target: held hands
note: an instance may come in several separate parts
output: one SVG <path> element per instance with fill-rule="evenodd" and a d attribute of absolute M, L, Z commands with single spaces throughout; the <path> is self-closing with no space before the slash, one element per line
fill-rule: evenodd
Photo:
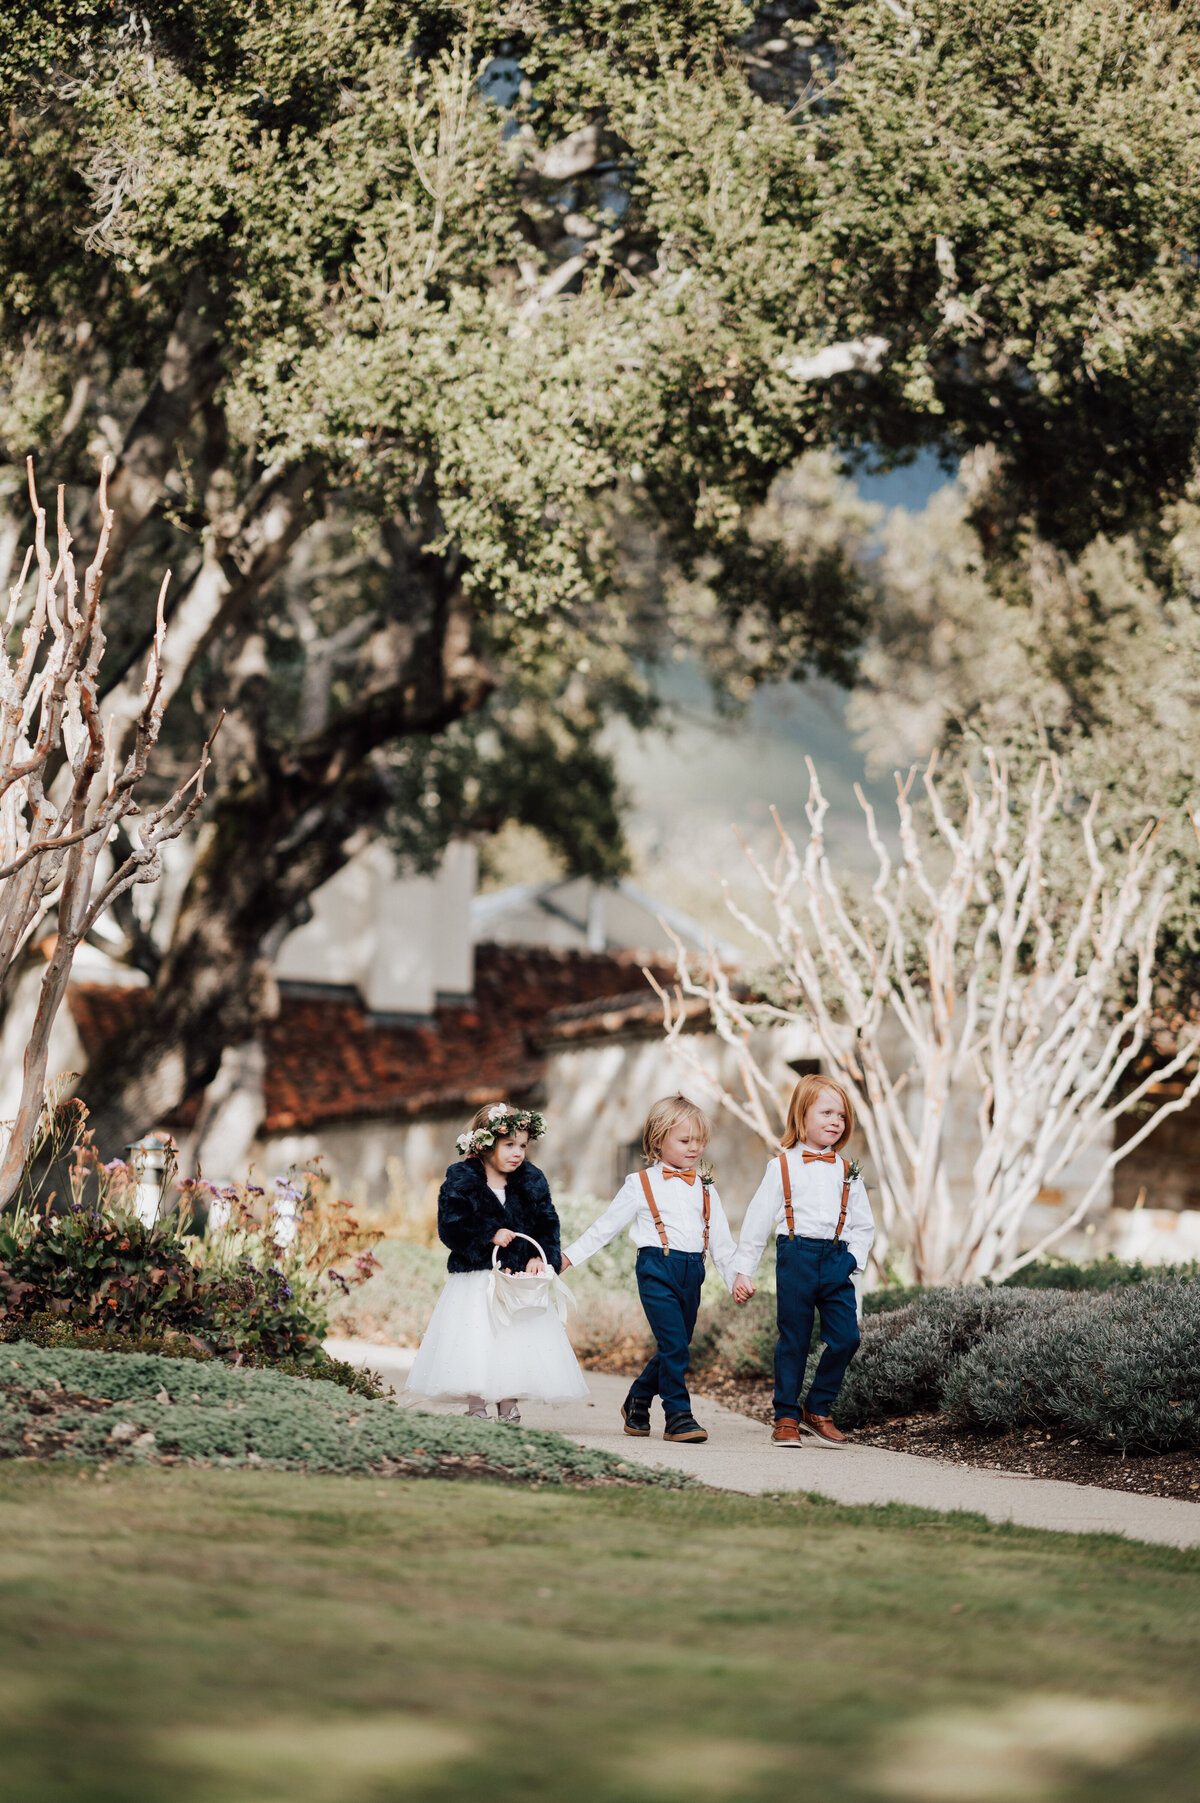
<path fill-rule="evenodd" d="M 745 1275 L 737 1274 L 732 1293 L 735 1304 L 745 1304 L 756 1292 L 756 1286 Z"/>
<path fill-rule="evenodd" d="M 560 1273 L 570 1268 L 571 1262 L 564 1254 L 560 1261 Z"/>

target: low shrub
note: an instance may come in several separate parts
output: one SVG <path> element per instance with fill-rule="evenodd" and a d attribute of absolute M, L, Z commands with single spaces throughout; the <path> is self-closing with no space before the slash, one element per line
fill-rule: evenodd
<path fill-rule="evenodd" d="M 219 1189 L 196 1179 L 180 1184 L 180 1207 L 146 1224 L 137 1213 L 138 1172 L 118 1159 L 101 1166 L 86 1134 L 73 1153 L 70 1203 L 54 1214 L 22 1205 L 0 1222 L 0 1342 L 31 1336 L 46 1341 L 50 1322 L 90 1344 L 190 1345 L 194 1350 L 253 1363 L 320 1364 L 330 1290 L 343 1294 L 370 1275 L 375 1262 L 369 1247 L 379 1235 L 359 1228 L 346 1203 L 330 1201 L 327 1181 L 319 1170 L 277 1183 L 275 1203 L 268 1204 L 261 1189 L 248 1184 Z M 205 1236 L 186 1230 L 205 1207 L 210 1215 Z"/>
<path fill-rule="evenodd" d="M 261 1358 L 316 1357 L 325 1333 L 324 1315 L 311 1296 L 298 1295 L 279 1264 L 247 1255 L 214 1271 L 169 1222 L 145 1226 L 131 1211 L 91 1209 L 77 1205 L 60 1215 L 32 1217 L 24 1233 L 0 1228 L 0 1299 L 3 1303 L 0 1336 L 18 1338 L 31 1318 L 48 1315 L 75 1329 L 88 1330 L 112 1339 L 193 1335 L 201 1350 L 249 1354 Z"/>
<path fill-rule="evenodd" d="M 1118 1287 L 1102 1293 L 1059 1295 L 1055 1309 L 1026 1312 L 1011 1320 L 1005 1330 L 974 1346 L 947 1375 L 942 1405 L 954 1421 L 968 1429 L 1002 1431 L 1028 1425 L 1070 1433 L 1111 1450 L 1159 1452 L 1200 1445 L 1200 1284 L 1173 1280 Z"/>
<path fill-rule="evenodd" d="M 1200 1265 L 1194 1262 L 1175 1266 L 1145 1265 L 1141 1260 L 1123 1261 L 1110 1254 L 1103 1259 L 1082 1263 L 1061 1260 L 1048 1260 L 1032 1263 L 1005 1280 L 1001 1287 L 1029 1289 L 1050 1289 L 1070 1291 L 1101 1291 L 1171 1278 L 1192 1278 L 1200 1276 Z"/>
<path fill-rule="evenodd" d="M 864 1319 L 861 1346 L 847 1374 L 837 1404 L 837 1421 L 853 1427 L 870 1421 L 940 1408 L 945 1381 L 958 1362 L 979 1342 L 1011 1328 L 1014 1323 L 1028 1315 L 1055 1311 L 1063 1302 L 1057 1295 L 972 1287 L 926 1291 L 905 1307 Z"/>
<path fill-rule="evenodd" d="M 864 1317 L 895 1311 L 905 1307 L 928 1292 L 924 1286 L 889 1285 L 864 1293 L 862 1300 Z"/>
<path fill-rule="evenodd" d="M 683 1474 L 634 1465 L 602 1452 L 585 1450 L 556 1433 L 404 1410 L 387 1401 L 351 1398 L 333 1384 L 285 1375 L 277 1370 L 234 1368 L 219 1361 L 193 1362 L 137 1353 L 125 1356 L 14 1343 L 0 1346 L 0 1457 L 264 1466 L 303 1471 L 401 1475 L 493 1475 L 521 1482 L 601 1482 L 684 1487 Z"/>
<path fill-rule="evenodd" d="M 745 1305 L 737 1305 L 724 1287 L 713 1284 L 711 1295 L 706 1294 L 692 1345 L 692 1367 L 698 1376 L 717 1376 L 747 1379 L 769 1377 L 772 1373 L 777 1331 L 775 1294 L 759 1290 Z"/>
<path fill-rule="evenodd" d="M 376 1268 L 367 1280 L 342 1295 L 331 1297 L 327 1312 L 330 1333 L 338 1336 L 406 1346 L 418 1346 L 446 1279 L 447 1249 L 439 1244 L 431 1247 L 408 1238 L 384 1239 L 374 1249 Z"/>

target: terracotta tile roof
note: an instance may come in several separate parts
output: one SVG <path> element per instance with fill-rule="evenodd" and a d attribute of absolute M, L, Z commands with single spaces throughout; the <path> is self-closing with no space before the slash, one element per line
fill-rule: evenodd
<path fill-rule="evenodd" d="M 69 991 L 69 1006 L 84 1049 L 89 1058 L 98 1047 L 118 1031 L 129 1027 L 149 993 L 147 988 L 135 986 L 73 983 Z"/>
<path fill-rule="evenodd" d="M 358 1002 L 339 995 L 282 992 L 278 1016 L 264 1024 L 266 1133 L 313 1128 L 323 1123 L 472 1109 L 496 1098 L 530 1099 L 543 1078 L 544 1062 L 539 1049 L 557 1020 L 565 1023 L 582 1009 L 584 1016 L 563 1038 L 596 1038 L 659 1018 L 659 1001 L 646 990 L 652 1009 L 643 1012 L 639 957 L 632 953 L 598 954 L 515 944 L 478 946 L 472 1003 L 444 1002 L 428 1023 L 391 1024 L 373 1019 Z M 72 1011 L 88 1055 L 115 1030 L 127 1025 L 143 991 L 76 984 L 69 993 Z M 660 982 L 672 974 L 665 964 L 654 967 Z"/>
<path fill-rule="evenodd" d="M 658 996 L 644 983 L 641 990 L 576 1004 L 552 1011 L 535 1033 L 535 1042 L 540 1048 L 617 1037 L 653 1037 L 663 1032 L 663 1006 Z M 689 998 L 684 1002 L 685 1032 L 701 1030 L 711 1025 L 708 1004 L 701 998 Z"/>

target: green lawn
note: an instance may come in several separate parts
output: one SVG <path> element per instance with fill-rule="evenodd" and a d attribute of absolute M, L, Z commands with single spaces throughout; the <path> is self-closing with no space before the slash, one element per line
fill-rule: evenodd
<path fill-rule="evenodd" d="M 115 1468 L 99 1481 L 89 1470 L 20 1463 L 0 1467 L 0 1800 L 15 1803 L 380 1803 L 396 1798 L 648 1803 L 679 1798 L 814 1799 L 1094 1799 L 1164 1803 L 1200 1798 L 1200 1557 L 1116 1542 L 1041 1535 L 900 1510 L 851 1511 L 816 1502 L 650 1491 L 584 1491 L 241 1472 Z"/>

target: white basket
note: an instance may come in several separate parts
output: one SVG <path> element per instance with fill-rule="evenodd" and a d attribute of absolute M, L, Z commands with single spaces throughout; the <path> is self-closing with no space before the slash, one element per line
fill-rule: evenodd
<path fill-rule="evenodd" d="M 552 1269 L 540 1244 L 525 1233 L 515 1233 L 513 1237 L 525 1240 L 534 1247 L 545 1268 L 541 1274 L 503 1270 L 499 1263 L 501 1248 L 494 1245 L 488 1295 L 489 1311 L 494 1327 L 508 1326 L 525 1314 L 545 1312 L 548 1307 L 554 1306 L 561 1320 L 565 1322 L 568 1309 L 576 1305 L 570 1289 Z"/>

